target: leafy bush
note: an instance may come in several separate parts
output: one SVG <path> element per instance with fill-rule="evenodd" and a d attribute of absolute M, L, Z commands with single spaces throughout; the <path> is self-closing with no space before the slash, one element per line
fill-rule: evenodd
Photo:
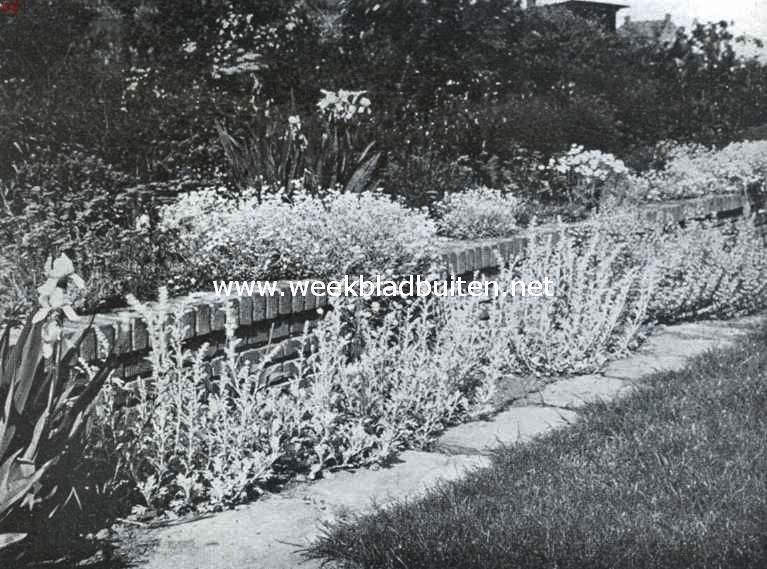
<path fill-rule="evenodd" d="M 625 164 L 613 155 L 596 150 L 587 150 L 582 146 L 573 144 L 567 152 L 551 158 L 548 165 L 549 169 L 559 175 L 559 183 L 564 186 L 568 194 L 568 200 L 571 204 L 575 202 L 585 205 L 592 205 L 599 202 L 604 187 L 618 184 L 629 172 Z"/>
<path fill-rule="evenodd" d="M 289 199 L 282 193 L 268 193 L 259 201 L 255 192 L 246 192 L 236 197 L 225 197 L 213 191 L 189 193 L 161 211 L 161 228 L 179 232 L 184 247 L 186 276 L 208 280 L 229 279 L 260 280 L 313 277 L 336 277 L 346 274 L 414 274 L 427 269 L 436 256 L 434 244 L 435 225 L 424 213 L 407 209 L 387 196 L 368 192 L 357 194 L 329 192 L 324 196 L 314 196 L 299 187 L 292 191 Z"/>
<path fill-rule="evenodd" d="M 435 209 L 439 218 L 438 225 L 441 234 L 450 237 L 462 239 L 478 239 L 509 236 L 518 230 L 518 224 L 517 220 L 520 214 L 521 204 L 513 195 L 485 187 L 480 187 L 461 192 L 448 194 L 442 201 L 435 204 Z"/>
<path fill-rule="evenodd" d="M 424 444 L 437 431 L 471 407 L 469 396 L 482 404 L 482 378 L 476 377 L 475 352 L 479 344 L 477 309 L 458 305 L 439 307 L 429 300 L 420 299 L 415 307 L 388 313 L 382 323 L 374 324 L 375 315 L 359 308 L 350 312 L 340 305 L 298 343 L 301 353 L 295 378 L 281 389 L 266 387 L 264 375 L 269 353 L 258 364 L 249 366 L 237 359 L 233 312 L 228 314 L 226 353 L 221 378 L 210 380 L 203 359 L 207 345 L 192 353 L 183 347 L 182 307 L 171 308 L 162 294 L 160 304 L 152 308 L 131 302 L 146 320 L 153 349 L 151 353 L 152 376 L 125 384 L 114 379 L 105 391 L 98 411 L 100 432 L 94 434 L 118 456 L 116 483 L 128 482 L 147 507 L 183 511 L 225 507 L 259 493 L 259 488 L 279 470 L 308 471 L 313 477 L 324 470 L 383 462 L 396 450 L 410 444 Z M 350 347 L 360 341 L 366 348 L 358 358 L 350 357 Z M 119 400 L 130 400 L 130 406 L 119 406 Z"/>
<path fill-rule="evenodd" d="M 501 291 L 513 292 L 515 283 L 550 280 L 555 288 L 552 298 L 538 298 L 531 296 L 500 296 L 488 304 L 488 324 L 491 334 L 490 357 L 508 372 L 542 375 L 556 375 L 595 372 L 611 357 L 620 356 L 637 343 L 640 327 L 645 321 L 647 309 L 658 274 L 648 248 L 635 253 L 629 264 L 625 258 L 633 252 L 630 246 L 598 224 L 594 224 L 585 234 L 573 234 L 564 228 L 554 235 L 533 234 L 522 259 L 504 266 L 497 280 Z"/>
<path fill-rule="evenodd" d="M 657 274 L 651 299 L 647 310 L 647 320 L 666 322 L 709 317 L 725 318 L 756 311 L 765 306 L 765 289 L 767 281 L 767 258 L 764 254 L 764 239 L 755 217 L 724 221 L 691 219 L 681 226 L 671 219 L 660 218 L 650 225 L 640 211 L 617 214 L 598 215 L 591 223 L 598 224 L 623 251 L 619 259 L 626 266 L 631 266 L 645 258 L 652 258 Z"/>
<path fill-rule="evenodd" d="M 767 179 L 767 141 L 749 141 L 732 143 L 720 149 L 694 144 L 661 143 L 656 149 L 656 159 L 661 167 L 649 171 L 633 179 L 636 193 L 642 195 L 648 200 L 681 199 L 723 193 L 737 193 L 746 194 L 750 189 L 763 188 Z"/>
<path fill-rule="evenodd" d="M 680 229 L 658 244 L 656 256 L 662 276 L 658 283 L 649 308 L 651 315 L 658 320 L 669 321 L 691 318 L 709 317 L 726 318 L 764 308 L 767 289 L 767 256 L 763 251 L 764 242 L 760 229 L 754 225 L 753 220 L 747 219 L 715 227 L 708 223 L 694 223 L 684 229 Z"/>
<path fill-rule="evenodd" d="M 44 149 L 33 149 L 27 159 L 15 163 L 15 176 L 6 184 L 0 185 L 3 207 L 0 219 L 0 233 L 6 245 L 2 255 L 12 269 L 7 292 L 10 296 L 0 302 L 5 307 L 20 301 L 29 305 L 40 278 L 39 269 L 47 255 L 67 251 L 85 275 L 87 285 L 77 306 L 89 310 L 96 309 L 101 301 L 119 299 L 128 292 L 145 296 L 153 294 L 161 280 L 167 278 L 172 264 L 174 247 L 172 235 L 156 231 L 153 219 L 155 196 L 132 177 L 117 170 L 103 160 L 78 147 L 70 147 L 63 153 Z"/>
<path fill-rule="evenodd" d="M 384 191 L 401 199 L 411 208 L 431 207 L 445 195 L 465 190 L 475 182 L 475 175 L 471 167 L 458 161 L 443 159 L 437 151 L 430 151 L 414 151 L 410 153 L 393 153 L 381 175 L 380 184 Z"/>

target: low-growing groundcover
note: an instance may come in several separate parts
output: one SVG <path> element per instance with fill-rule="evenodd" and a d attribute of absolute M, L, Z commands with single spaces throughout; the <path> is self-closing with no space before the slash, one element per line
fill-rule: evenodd
<path fill-rule="evenodd" d="M 493 466 L 473 473 L 463 480 L 443 485 L 425 498 L 334 525 L 306 553 L 313 557 L 333 559 L 348 567 L 464 569 L 523 568 L 759 568 L 767 566 L 767 374 L 766 327 L 731 349 L 706 353 L 683 371 L 655 374 L 647 388 L 622 401 L 590 405 L 574 428 L 557 431 L 532 443 L 496 452 Z"/>

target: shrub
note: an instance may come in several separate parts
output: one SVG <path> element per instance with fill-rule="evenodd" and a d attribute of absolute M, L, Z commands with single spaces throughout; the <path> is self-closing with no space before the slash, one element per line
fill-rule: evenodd
<path fill-rule="evenodd" d="M 438 225 L 441 234 L 450 237 L 462 239 L 478 239 L 509 236 L 518 230 L 517 222 L 522 206 L 514 196 L 505 192 L 485 187 L 480 187 L 446 195 L 442 201 L 434 205 L 439 217 Z"/>
<path fill-rule="evenodd" d="M 439 306 L 423 298 L 414 306 L 389 313 L 376 325 L 371 311 L 338 306 L 298 343 L 300 352 L 295 379 L 281 388 L 268 388 L 264 379 L 269 353 L 257 364 L 248 366 L 235 356 L 234 313 L 228 312 L 226 354 L 220 378 L 210 379 L 203 359 L 207 345 L 192 353 L 183 347 L 182 307 L 170 307 L 165 294 L 153 309 L 131 302 L 146 320 L 153 349 L 150 355 L 152 376 L 125 384 L 114 379 L 105 391 L 98 410 L 100 431 L 93 435 L 117 456 L 116 483 L 128 482 L 147 507 L 184 511 L 226 507 L 259 493 L 259 488 L 279 470 L 308 471 L 313 477 L 326 470 L 383 462 L 399 447 L 426 443 L 434 433 L 471 407 L 469 396 L 481 404 L 490 390 L 477 388 L 488 381 L 476 377 L 475 357 L 479 343 L 477 307 Z M 359 341 L 366 349 L 356 358 L 351 347 Z M 131 405 L 118 405 L 127 398 Z"/>
<path fill-rule="evenodd" d="M 91 454 L 115 463 L 112 489 L 128 488 L 131 500 L 144 507 L 179 512 L 227 507 L 258 494 L 265 483 L 278 474 L 306 472 L 315 477 L 323 471 L 383 462 L 399 449 L 426 445 L 445 425 L 493 410 L 507 387 L 526 378 L 598 371 L 609 358 L 619 356 L 637 345 L 645 327 L 655 319 L 733 313 L 763 306 L 767 264 L 754 232 L 746 223 L 723 228 L 703 226 L 677 229 L 661 223 L 649 229 L 639 216 L 601 216 L 582 226 L 535 232 L 523 256 L 504 265 L 497 279 L 501 292 L 513 292 L 518 281 L 552 281 L 554 297 L 496 295 L 487 299 L 437 296 L 386 302 L 362 300 L 335 302 L 332 310 L 306 329 L 303 338 L 291 340 L 298 354 L 293 377 L 283 386 L 269 386 L 270 347 L 254 365 L 238 359 L 234 312 L 227 308 L 225 353 L 219 378 L 211 378 L 207 344 L 192 352 L 184 344 L 184 307 L 169 301 L 165 292 L 153 308 L 130 301 L 147 324 L 151 345 L 152 376 L 125 384 L 114 379 L 105 388 L 98 412 Z M 211 194 L 197 194 L 187 213 L 214 226 L 222 221 L 196 214 L 228 200 Z M 266 218 L 280 220 L 271 213 L 295 204 L 274 201 Z M 339 193 L 329 199 L 361 199 Z"/>
<path fill-rule="evenodd" d="M 387 164 L 382 173 L 380 183 L 384 191 L 401 199 L 407 206 L 416 208 L 427 207 L 431 208 L 435 203 L 446 195 L 464 190 L 474 184 L 475 176 L 470 166 L 457 161 L 444 159 L 437 151 L 426 151 L 391 155 Z"/>
<path fill-rule="evenodd" d="M 537 298 L 529 296 L 499 296 L 488 304 L 488 326 L 491 331 L 490 357 L 508 372 L 556 375 L 595 372 L 610 358 L 621 355 L 636 344 L 639 330 L 645 319 L 653 287 L 658 277 L 649 249 L 636 252 L 628 264 L 626 259 L 632 251 L 629 245 L 598 224 L 589 228 L 585 234 L 573 234 L 564 228 L 553 234 L 533 234 L 522 259 L 505 265 L 497 279 L 501 291 L 513 292 L 514 283 L 551 280 L 556 294 L 551 298 Z"/>
<path fill-rule="evenodd" d="M 598 215 L 592 223 L 597 223 L 624 252 L 620 257 L 620 262 L 629 267 L 646 258 L 652 258 L 658 272 L 647 312 L 647 320 L 667 322 L 706 317 L 730 317 L 759 310 L 766 304 L 764 292 L 767 281 L 767 258 L 764 254 L 764 239 L 754 217 L 720 222 L 713 220 L 690 220 L 682 227 L 672 219 L 660 219 L 649 225 L 645 217 L 638 212 L 619 214 Z"/>
<path fill-rule="evenodd" d="M 569 203 L 584 207 L 593 207 L 600 202 L 605 189 L 616 186 L 629 172 L 624 163 L 613 155 L 596 150 L 587 150 L 582 146 L 573 144 L 567 152 L 550 159 L 548 166 L 549 170 L 555 175 L 554 183 L 567 193 Z"/>
<path fill-rule="evenodd" d="M 187 275 L 202 279 L 279 279 L 313 277 L 336 277 L 346 274 L 413 274 L 427 269 L 436 256 L 434 244 L 435 225 L 424 213 L 407 209 L 387 196 L 368 192 L 357 194 L 330 192 L 323 196 L 313 196 L 298 186 L 289 199 L 282 193 L 266 194 L 260 202 L 253 191 L 231 199 L 210 191 L 187 194 L 161 212 L 163 228 L 180 231 L 180 240 L 186 247 Z"/>
<path fill-rule="evenodd" d="M 29 306 L 41 276 L 38 269 L 47 255 L 65 251 L 70 253 L 86 279 L 86 286 L 77 307 L 90 311 L 96 309 L 101 301 L 119 299 L 128 292 L 144 296 L 153 294 L 160 281 L 167 278 L 174 256 L 173 235 L 156 231 L 153 216 L 155 196 L 133 178 L 79 147 L 73 146 L 60 153 L 46 148 L 31 148 L 27 159 L 15 163 L 15 176 L 5 184 L 0 185 L 3 207 L 0 223 L 0 234 L 7 245 L 2 255 L 13 268 L 9 296 L 0 302 L 6 306 L 20 300 Z"/>
<path fill-rule="evenodd" d="M 751 218 L 718 226 L 707 223 L 696 223 L 678 230 L 658 244 L 656 255 L 662 275 L 650 305 L 650 313 L 653 318 L 664 321 L 706 317 L 726 318 L 758 310 L 764 307 L 767 289 L 767 257 L 764 253 L 764 238 Z"/>
<path fill-rule="evenodd" d="M 745 193 L 756 188 L 763 188 L 767 177 L 767 141 L 748 141 L 732 143 L 720 149 L 693 144 L 660 143 L 656 149 L 656 159 L 660 164 L 660 169 L 648 171 L 634 180 L 637 193 L 642 193 L 645 199 L 657 200 L 691 198 L 724 193 Z"/>

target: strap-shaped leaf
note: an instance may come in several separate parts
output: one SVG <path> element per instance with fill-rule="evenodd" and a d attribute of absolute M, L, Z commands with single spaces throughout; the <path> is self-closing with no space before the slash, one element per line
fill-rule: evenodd
<path fill-rule="evenodd" d="M 26 336 L 23 344 L 17 344 L 21 349 L 21 353 L 15 375 L 14 379 L 16 387 L 16 392 L 14 398 L 15 408 L 19 414 L 23 414 L 29 396 L 33 388 L 36 384 L 36 380 L 41 372 L 41 366 L 45 366 L 42 351 L 42 338 L 41 333 L 42 323 L 38 323 L 31 326 L 31 329 Z"/>
<path fill-rule="evenodd" d="M 26 538 L 28 534 L 24 533 L 0 533 L 0 550 L 11 546 L 22 541 Z"/>

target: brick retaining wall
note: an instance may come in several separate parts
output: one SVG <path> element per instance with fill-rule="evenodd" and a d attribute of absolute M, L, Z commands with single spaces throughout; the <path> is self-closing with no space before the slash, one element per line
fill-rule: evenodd
<path fill-rule="evenodd" d="M 319 317 L 318 308 L 328 305 L 328 298 L 311 294 L 292 296 L 288 282 L 279 282 L 285 296 L 257 296 L 232 298 L 237 319 L 235 335 L 242 340 L 237 349 L 244 360 L 257 361 L 270 351 L 278 350 L 268 369 L 268 381 L 276 381 L 290 373 L 293 360 L 298 353 L 301 344 L 296 338 L 302 336 L 306 324 Z M 509 238 L 466 242 L 445 242 L 443 258 L 447 274 L 469 276 L 476 272 L 487 273 L 497 269 L 499 253 L 503 260 L 521 254 L 533 234 L 554 234 L 560 230 L 554 225 L 538 227 Z M 208 342 L 210 374 L 219 375 L 225 337 L 225 319 L 224 300 L 211 293 L 196 293 L 185 297 L 173 299 L 173 303 L 183 303 L 191 308 L 184 317 L 189 348 L 196 348 Z M 145 324 L 134 312 L 124 310 L 95 317 L 94 323 L 114 345 L 120 361 L 117 373 L 126 379 L 149 373 L 150 367 L 145 358 L 149 350 L 149 339 Z M 665 216 L 671 223 L 711 215 L 724 219 L 743 215 L 745 201 L 742 196 L 729 195 L 644 206 L 640 213 L 650 221 Z M 98 351 L 95 331 L 90 330 L 80 348 L 80 358 L 89 361 L 106 356 Z M 767 215 L 761 214 L 760 225 L 764 228 L 763 235 L 767 238 Z"/>

